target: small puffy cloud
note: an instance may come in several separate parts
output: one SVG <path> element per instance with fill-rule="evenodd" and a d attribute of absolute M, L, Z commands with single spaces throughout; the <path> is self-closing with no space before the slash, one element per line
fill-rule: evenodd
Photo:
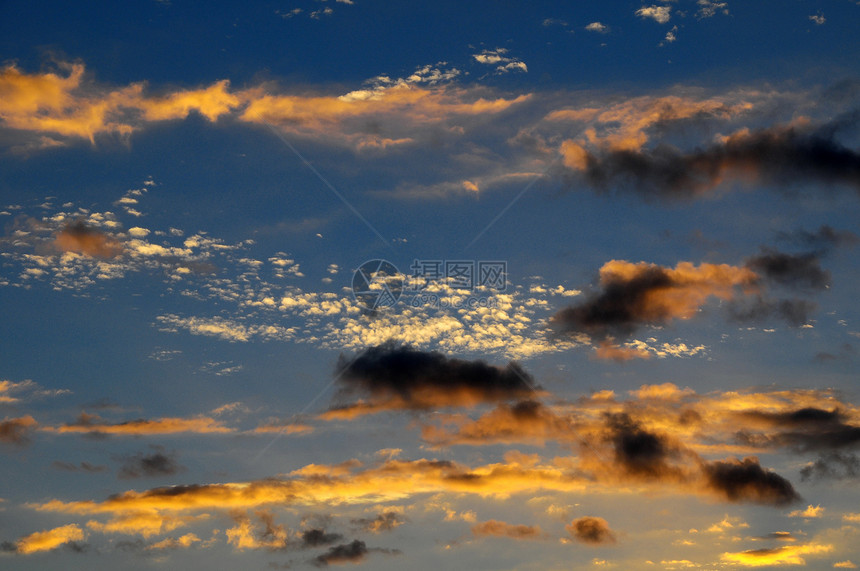
<path fill-rule="evenodd" d="M 826 23 L 826 19 L 823 15 L 819 14 L 815 14 L 817 15 L 811 15 L 807 18 L 811 21 L 817 25 L 822 25 Z"/>
<path fill-rule="evenodd" d="M 585 30 L 600 33 L 609 33 L 609 27 L 605 25 L 598 21 L 587 24 L 585 27 Z"/>
<path fill-rule="evenodd" d="M 591 545 L 597 545 L 614 544 L 616 541 L 616 536 L 605 519 L 597 517 L 586 516 L 574 520 L 566 526 L 566 529 L 573 538 L 579 542 Z"/>
<path fill-rule="evenodd" d="M 713 17 L 718 13 L 725 15 L 729 15 L 728 3 L 711 0 L 697 0 L 697 5 L 700 7 L 696 13 L 697 18 L 701 19 Z"/>
<path fill-rule="evenodd" d="M 671 17 L 671 6 L 662 6 L 652 5 L 650 6 L 644 6 L 636 10 L 635 14 L 640 17 L 647 19 L 649 18 L 654 20 L 659 23 L 664 24 L 669 22 Z"/>
<path fill-rule="evenodd" d="M 821 518 L 825 509 L 819 505 L 815 506 L 809 504 L 806 509 L 800 510 L 795 510 L 789 513 L 787 517 L 815 518 Z"/>
<path fill-rule="evenodd" d="M 494 50 L 484 50 L 480 53 L 472 56 L 476 61 L 482 64 L 496 66 L 496 73 L 502 73 L 515 70 L 526 72 L 528 71 L 526 64 L 517 58 L 507 55 L 508 50 L 502 48 L 498 48 Z"/>

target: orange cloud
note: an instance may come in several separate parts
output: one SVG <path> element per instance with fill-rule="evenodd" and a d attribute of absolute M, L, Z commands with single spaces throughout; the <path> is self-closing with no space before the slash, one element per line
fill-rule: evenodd
<path fill-rule="evenodd" d="M 568 156 L 567 152 L 576 152 L 569 144 L 588 144 L 606 150 L 622 150 L 633 151 L 641 149 L 649 140 L 648 130 L 658 124 L 701 116 L 717 117 L 727 120 L 753 108 L 753 104 L 748 102 L 731 103 L 726 99 L 714 98 L 706 99 L 678 96 L 665 96 L 659 97 L 645 96 L 626 100 L 603 109 L 591 107 L 559 110 L 549 113 L 545 119 L 551 122 L 570 121 L 583 122 L 588 125 L 584 132 L 584 138 L 577 143 L 573 141 L 565 141 L 562 145 L 562 151 L 567 165 Z"/>
<path fill-rule="evenodd" d="M 512 539 L 538 539 L 543 537 L 544 535 L 539 526 L 519 525 L 515 525 L 496 520 L 489 520 L 472 526 L 471 531 L 474 536 L 479 537 L 491 536 L 504 537 Z"/>
<path fill-rule="evenodd" d="M 782 565 L 806 565 L 806 560 L 801 556 L 806 555 L 814 555 L 827 553 L 833 550 L 833 546 L 828 544 L 810 543 L 811 544 L 784 546 L 768 549 L 759 549 L 733 553 L 725 553 L 721 554 L 721 560 L 745 567 L 758 567 Z"/>
<path fill-rule="evenodd" d="M 602 340 L 595 350 L 595 357 L 602 360 L 611 360 L 619 362 L 623 362 L 635 359 L 649 359 L 652 355 L 646 350 L 633 347 L 628 347 L 615 344 L 608 340 Z"/>
<path fill-rule="evenodd" d="M 23 554 L 29 554 L 53 549 L 69 542 L 78 541 L 83 541 L 85 537 L 83 529 L 74 524 L 70 524 L 64 526 L 48 530 L 33 533 L 22 538 L 17 541 L 16 546 L 17 552 Z"/>
<path fill-rule="evenodd" d="M 129 421 L 118 423 L 108 423 L 96 415 L 91 415 L 84 412 L 75 423 L 66 424 L 58 427 L 43 427 L 42 430 L 60 433 L 99 433 L 104 434 L 127 435 L 168 434 L 185 432 L 204 433 L 226 433 L 233 432 L 233 429 L 226 427 L 219 421 L 203 416 L 187 419 L 179 418 L 143 419 Z"/>
<path fill-rule="evenodd" d="M 173 530 L 187 525 L 193 522 L 209 518 L 208 513 L 195 516 L 181 516 L 159 513 L 155 511 L 147 511 L 133 510 L 121 512 L 106 522 L 101 522 L 93 520 L 87 522 L 87 528 L 104 533 L 115 533 L 133 535 L 140 535 L 146 538 Z"/>
<path fill-rule="evenodd" d="M 553 316 L 552 323 L 558 331 L 566 333 L 585 333 L 605 339 L 615 333 L 628 335 L 641 325 L 662 325 L 677 319 L 684 320 L 692 318 L 710 297 L 726 300 L 733 299 L 739 292 L 750 293 L 755 291 L 760 277 L 750 268 L 721 264 L 679 262 L 674 269 L 644 262 L 634 263 L 622 260 L 611 260 L 602 266 L 599 273 L 601 289 L 583 302 L 560 311 Z M 620 358 L 642 356 L 637 350 L 609 345 L 599 350 L 601 356 Z"/>
<path fill-rule="evenodd" d="M 87 226 L 82 221 L 68 225 L 56 235 L 53 243 L 56 249 L 62 252 L 73 252 L 101 258 L 113 258 L 123 253 L 123 247 L 117 240 L 98 230 Z"/>
<path fill-rule="evenodd" d="M 31 416 L 27 415 L 22 417 L 14 418 L 6 418 L 0 422 L 0 442 L 16 444 L 23 444 L 27 442 L 29 437 L 29 433 L 38 425 L 37 421 Z"/>

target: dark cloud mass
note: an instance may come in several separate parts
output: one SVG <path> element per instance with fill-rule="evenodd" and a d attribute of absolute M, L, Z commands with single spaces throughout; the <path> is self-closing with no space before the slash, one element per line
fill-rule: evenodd
<path fill-rule="evenodd" d="M 629 279 L 610 279 L 602 290 L 580 304 L 561 310 L 552 317 L 552 323 L 560 332 L 581 332 L 600 338 L 612 335 L 628 336 L 643 324 L 659 325 L 664 323 L 673 315 L 668 307 L 654 307 L 649 301 L 649 295 L 651 291 L 671 289 L 675 283 L 663 267 L 650 266 Z"/>
<path fill-rule="evenodd" d="M 815 128 L 803 126 L 776 127 L 753 131 L 744 130 L 706 148 L 685 152 L 666 145 L 644 150 L 609 150 L 585 154 L 584 169 L 578 173 L 591 187 L 602 190 L 630 189 L 649 197 L 672 199 L 691 198 L 708 192 L 727 181 L 759 182 L 783 185 L 807 182 L 849 186 L 860 192 L 860 153 L 844 146 L 835 138 L 835 134 L 845 121 L 840 120 Z"/>
<path fill-rule="evenodd" d="M 156 451 L 150 454 L 138 453 L 132 456 L 127 456 L 122 459 L 123 463 L 118 473 L 118 477 L 122 479 L 131 479 L 147 477 L 156 477 L 176 474 L 184 469 L 177 461 L 174 453 L 165 453 L 159 446 Z"/>
<path fill-rule="evenodd" d="M 677 469 L 670 466 L 667 461 L 670 457 L 678 455 L 665 437 L 645 430 L 628 415 L 622 413 L 607 415 L 607 424 L 610 430 L 610 438 L 613 444 L 615 452 L 615 460 L 628 474 L 640 477 L 669 477 L 673 472 L 680 476 Z"/>
<path fill-rule="evenodd" d="M 615 534 L 610 528 L 607 522 L 603 518 L 586 516 L 572 521 L 566 528 L 573 538 L 582 543 L 593 545 L 612 544 L 616 542 Z"/>
<path fill-rule="evenodd" d="M 824 289 L 830 284 L 830 274 L 821 268 L 818 253 L 787 254 L 766 248 L 761 254 L 747 260 L 747 266 L 767 279 L 785 286 L 813 289 Z"/>
<path fill-rule="evenodd" d="M 752 442 L 759 441 L 763 444 L 789 447 L 798 452 L 819 451 L 825 449 L 832 450 L 860 445 L 860 427 L 847 423 L 845 415 L 837 409 L 829 411 L 812 407 L 781 413 L 773 413 L 760 411 L 743 413 L 744 417 L 761 422 L 776 429 L 773 433 L 759 435 L 746 433 L 738 434 L 742 438 L 746 438 Z"/>
<path fill-rule="evenodd" d="M 818 306 L 814 301 L 799 298 L 779 299 L 768 299 L 763 296 L 759 295 L 729 301 L 724 307 L 730 320 L 741 323 L 762 322 L 774 318 L 784 321 L 792 327 L 799 327 L 808 323 L 811 315 Z"/>
<path fill-rule="evenodd" d="M 822 456 L 813 462 L 805 466 L 800 471 L 802 481 L 807 481 L 811 480 L 816 481 L 832 479 L 854 479 L 860 477 L 860 458 L 855 454 L 836 452 L 831 452 Z"/>
<path fill-rule="evenodd" d="M 331 564 L 350 563 L 356 563 L 364 559 L 369 551 L 365 543 L 359 540 L 355 540 L 350 543 L 338 545 L 330 548 L 327 552 L 318 556 L 313 560 L 313 564 L 319 567 L 327 566 Z"/>
<path fill-rule="evenodd" d="M 389 342 L 366 350 L 351 361 L 341 356 L 338 366 L 338 382 L 341 388 L 337 397 L 344 400 L 357 396 L 367 398 L 367 404 L 374 409 L 406 409 L 421 410 L 441 406 L 468 406 L 483 402 L 493 402 L 531 396 L 535 391 L 533 378 L 514 361 L 503 367 L 492 366 L 482 361 L 469 361 L 447 357 L 441 353 L 421 351 L 408 346 Z"/>
<path fill-rule="evenodd" d="M 328 533 L 323 529 L 317 529 L 315 528 L 304 531 L 301 535 L 302 547 L 317 547 L 331 544 L 343 539 L 342 535 L 334 533 Z"/>
<path fill-rule="evenodd" d="M 737 460 L 728 460 L 705 463 L 702 468 L 710 488 L 730 501 L 735 502 L 750 502 L 778 506 L 786 505 L 800 499 L 792 484 L 780 475 L 762 468 L 757 459 L 753 458 L 747 458 L 741 461 Z"/>
<path fill-rule="evenodd" d="M 860 237 L 853 232 L 837 230 L 828 225 L 823 225 L 813 232 L 803 230 L 799 230 L 792 232 L 782 232 L 778 234 L 778 238 L 788 241 L 794 242 L 802 246 L 812 248 L 816 250 L 826 250 L 833 247 L 838 247 L 853 246 L 860 242 Z"/>

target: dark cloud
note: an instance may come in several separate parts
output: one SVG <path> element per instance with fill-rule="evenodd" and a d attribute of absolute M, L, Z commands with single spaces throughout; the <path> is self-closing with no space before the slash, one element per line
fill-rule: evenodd
<path fill-rule="evenodd" d="M 854 479 L 860 477 L 860 459 L 857 455 L 849 453 L 832 452 L 823 455 L 814 462 L 803 467 L 800 471 L 802 481 L 814 481 L 832 479 Z"/>
<path fill-rule="evenodd" d="M 742 417 L 761 422 L 770 428 L 776 428 L 775 432 L 765 434 L 747 433 L 738 433 L 739 439 L 766 446 L 787 446 L 798 452 L 819 451 L 823 449 L 835 450 L 860 444 L 860 427 L 848 424 L 845 416 L 838 408 L 830 411 L 811 407 L 793 411 L 774 413 L 758 411 L 741 413 Z"/>
<path fill-rule="evenodd" d="M 800 499 L 792 484 L 780 475 L 762 468 L 757 458 L 747 458 L 743 460 L 729 460 L 708 462 L 703 464 L 702 468 L 709 487 L 715 492 L 723 496 L 728 500 L 734 502 L 750 502 L 776 506 L 786 505 Z"/>
<path fill-rule="evenodd" d="M 580 542 L 592 545 L 612 544 L 616 542 L 616 538 L 614 533 L 610 528 L 607 522 L 603 518 L 586 516 L 572 521 L 566 528 L 572 537 Z"/>
<path fill-rule="evenodd" d="M 666 437 L 644 429 L 628 415 L 624 413 L 607 415 L 608 436 L 614 448 L 615 458 L 616 463 L 629 475 L 644 478 L 664 478 L 672 475 L 681 476 L 679 469 L 671 466 L 667 462 L 670 458 L 678 456 L 678 452 L 668 441 Z"/>
<path fill-rule="evenodd" d="M 601 191 L 618 190 L 631 190 L 645 196 L 666 199 L 685 199 L 704 194 L 726 182 L 737 181 L 776 184 L 783 186 L 806 182 L 831 185 L 845 185 L 860 191 L 860 153 L 842 145 L 835 137 L 836 132 L 845 125 L 845 118 L 816 128 L 802 126 L 776 127 L 752 131 L 742 131 L 708 147 L 685 152 L 664 144 L 652 149 L 627 150 L 623 149 L 599 151 L 593 154 L 583 150 L 582 168 L 569 171 L 592 187 Z"/>
<path fill-rule="evenodd" d="M 328 533 L 323 529 L 314 528 L 304 531 L 301 536 L 302 547 L 318 547 L 332 544 L 343 539 L 342 535 L 334 533 Z"/>
<path fill-rule="evenodd" d="M 24 445 L 29 443 L 31 434 L 33 430 L 38 424 L 33 417 L 29 416 L 15 418 L 7 418 L 0 422 L 0 442 L 8 443 L 18 445 Z"/>
<path fill-rule="evenodd" d="M 468 406 L 484 402 L 491 402 L 531 396 L 535 391 L 533 378 L 513 361 L 503 368 L 480 361 L 469 361 L 447 357 L 437 352 L 427 352 L 389 342 L 366 350 L 351 361 L 341 356 L 338 366 L 338 382 L 341 388 L 336 398 L 344 400 L 359 396 L 366 400 L 364 406 L 349 405 L 333 408 L 330 412 L 348 414 L 390 409 L 403 409 L 422 410 L 443 406 Z"/>
<path fill-rule="evenodd" d="M 816 303 L 812 301 L 798 298 L 784 299 L 768 299 L 760 295 L 728 301 L 724 306 L 730 319 L 739 323 L 762 322 L 774 318 L 784 321 L 793 327 L 799 327 L 808 323 L 811 315 L 817 307 Z"/>
<path fill-rule="evenodd" d="M 186 469 L 178 463 L 175 452 L 166 453 L 162 447 L 153 446 L 154 452 L 147 454 L 140 452 L 134 455 L 130 456 L 121 457 L 122 464 L 117 475 L 121 479 L 130 479 L 173 475 Z"/>
<path fill-rule="evenodd" d="M 770 540 L 792 542 L 797 540 L 790 532 L 782 531 L 775 531 L 767 534 L 763 536 L 760 536 L 756 539 L 766 540 Z"/>
<path fill-rule="evenodd" d="M 814 232 L 803 230 L 797 230 L 793 232 L 781 232 L 777 234 L 778 239 L 796 243 L 804 247 L 813 248 L 814 250 L 824 252 L 834 247 L 855 246 L 860 240 L 860 236 L 852 232 L 836 230 L 828 225 L 823 225 Z"/>
<path fill-rule="evenodd" d="M 761 254 L 745 261 L 747 266 L 767 279 L 787 287 L 815 289 L 825 289 L 830 283 L 830 274 L 821 268 L 819 254 L 813 252 L 797 254 L 788 254 L 765 248 Z"/>
<path fill-rule="evenodd" d="M 331 564 L 350 563 L 356 563 L 361 561 L 365 558 L 369 551 L 365 543 L 359 540 L 355 540 L 350 543 L 332 547 L 325 553 L 318 556 L 312 560 L 313 564 L 319 567 L 323 567 Z"/>
<path fill-rule="evenodd" d="M 404 518 L 396 512 L 389 511 L 380 514 L 373 518 L 360 518 L 352 519 L 351 524 L 358 526 L 361 530 L 374 533 L 378 533 L 386 531 L 390 531 L 401 525 L 405 522 Z"/>
<path fill-rule="evenodd" d="M 88 462 L 83 461 L 76 465 L 76 464 L 60 461 L 53 461 L 52 466 L 57 469 L 65 471 L 74 472 L 81 471 L 91 473 L 99 473 L 109 471 L 109 467 L 102 465 L 94 465 Z"/>
<path fill-rule="evenodd" d="M 669 289 L 676 284 L 664 268 L 654 265 L 643 269 L 629 279 L 620 278 L 609 280 L 601 290 L 582 303 L 561 310 L 552 317 L 551 323 L 560 332 L 582 332 L 598 338 L 614 335 L 627 336 L 644 324 L 661 325 L 673 317 L 669 307 L 654 307 L 649 301 L 649 292 Z"/>

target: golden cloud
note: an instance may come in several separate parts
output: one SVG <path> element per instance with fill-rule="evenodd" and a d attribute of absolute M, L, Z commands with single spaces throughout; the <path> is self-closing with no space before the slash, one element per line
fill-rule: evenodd
<path fill-rule="evenodd" d="M 16 544 L 17 552 L 23 554 L 29 554 L 37 552 L 50 550 L 69 542 L 78 541 L 83 541 L 85 537 L 84 531 L 78 525 L 72 524 L 48 530 L 33 533 L 18 540 Z"/>

